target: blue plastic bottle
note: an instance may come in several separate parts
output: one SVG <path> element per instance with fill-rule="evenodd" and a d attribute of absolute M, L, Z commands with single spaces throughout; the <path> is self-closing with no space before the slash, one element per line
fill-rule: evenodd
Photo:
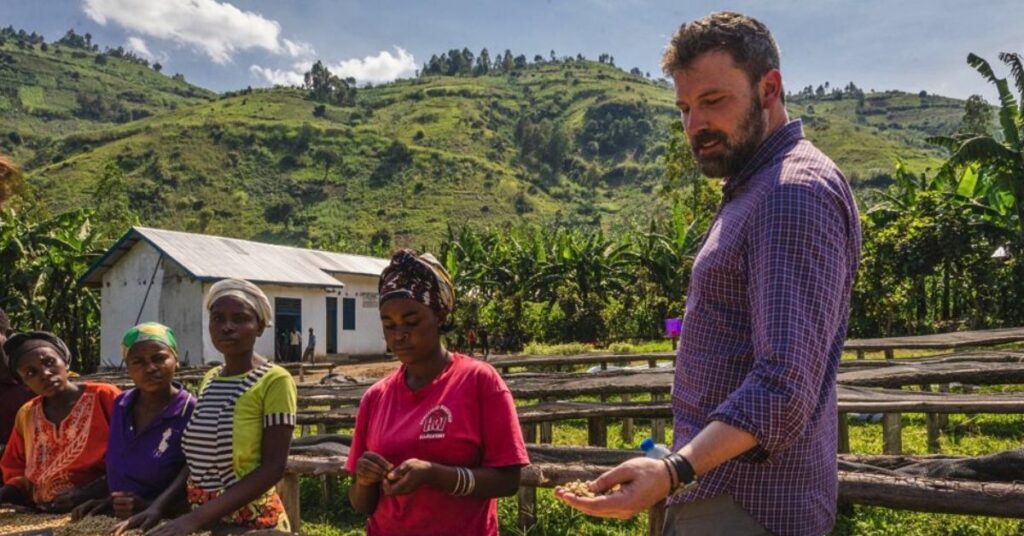
<path fill-rule="evenodd" d="M 662 444 L 656 444 L 652 438 L 646 438 L 640 445 L 640 449 L 644 452 L 646 457 L 650 458 L 659 459 L 663 458 L 671 454 L 671 450 L 666 446 Z"/>

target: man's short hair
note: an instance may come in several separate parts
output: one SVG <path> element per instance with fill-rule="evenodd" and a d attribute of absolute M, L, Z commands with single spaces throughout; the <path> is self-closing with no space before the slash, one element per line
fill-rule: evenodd
<path fill-rule="evenodd" d="M 780 67 L 780 55 L 778 47 L 768 28 L 761 22 L 751 17 L 733 12 L 716 12 L 696 20 L 684 23 L 673 36 L 662 57 L 661 64 L 664 73 L 671 78 L 677 71 L 685 69 L 698 57 L 707 52 L 719 50 L 728 52 L 737 66 L 747 74 L 752 84 L 757 83 L 766 72 Z"/>

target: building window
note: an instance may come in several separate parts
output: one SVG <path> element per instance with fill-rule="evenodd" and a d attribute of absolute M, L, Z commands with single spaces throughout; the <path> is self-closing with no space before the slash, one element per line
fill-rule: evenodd
<path fill-rule="evenodd" d="M 356 320 L 355 316 L 356 312 L 356 302 L 354 298 L 343 298 L 342 323 L 342 330 L 356 330 Z"/>

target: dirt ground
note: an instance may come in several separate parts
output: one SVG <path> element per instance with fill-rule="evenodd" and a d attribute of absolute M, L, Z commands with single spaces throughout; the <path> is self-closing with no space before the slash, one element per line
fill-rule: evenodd
<path fill-rule="evenodd" d="M 334 367 L 333 373 L 350 376 L 357 379 L 372 380 L 379 379 L 389 374 L 398 368 L 401 364 L 396 360 L 383 360 L 363 363 L 341 363 Z M 315 384 L 319 383 L 321 379 L 327 375 L 328 371 L 323 370 L 321 371 L 309 372 L 305 373 L 303 378 L 300 383 L 305 384 Z M 296 381 L 300 380 L 296 372 Z"/>

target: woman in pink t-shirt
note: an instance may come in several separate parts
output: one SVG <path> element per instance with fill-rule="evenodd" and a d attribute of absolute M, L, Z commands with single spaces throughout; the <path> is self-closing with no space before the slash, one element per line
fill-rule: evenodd
<path fill-rule="evenodd" d="M 399 370 L 373 385 L 362 398 L 346 469 L 356 477 L 348 495 L 355 509 L 369 515 L 368 535 L 498 535 L 497 497 L 512 495 L 518 490 L 521 467 L 529 463 L 511 394 L 493 367 L 441 347 L 440 334 L 448 329 L 455 299 L 450 277 L 433 256 L 402 249 L 394 254 L 379 283 L 379 306 L 386 342 L 402 364 Z"/>

